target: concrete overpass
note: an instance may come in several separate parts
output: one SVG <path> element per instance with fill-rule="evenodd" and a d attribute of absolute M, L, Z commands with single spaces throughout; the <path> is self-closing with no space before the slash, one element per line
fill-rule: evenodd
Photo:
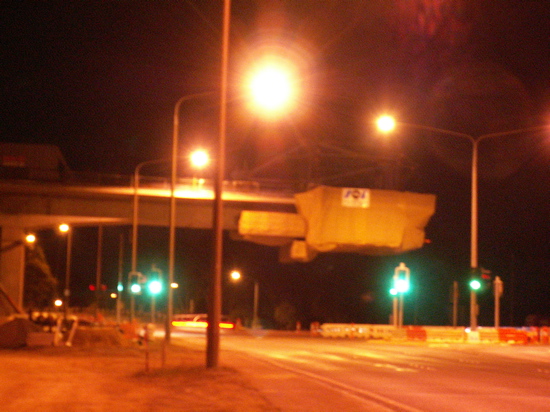
<path fill-rule="evenodd" d="M 25 253 L 24 236 L 28 232 L 57 226 L 62 223 L 78 226 L 92 226 L 102 224 L 127 225 L 132 223 L 135 188 L 127 177 L 127 185 L 84 184 L 80 181 L 70 181 L 62 183 L 58 181 L 16 180 L 0 180 L 0 235 L 2 252 L 0 256 L 0 284 L 15 303 L 22 308 Z M 295 202 L 292 191 L 281 187 L 268 189 L 255 182 L 225 182 L 224 193 L 224 229 L 237 231 L 240 212 L 244 210 L 295 212 Z M 190 228 L 210 228 L 212 223 L 212 207 L 213 191 L 207 186 L 188 179 L 179 181 L 175 194 L 177 201 L 176 226 Z M 156 180 L 152 182 L 143 177 L 137 192 L 139 199 L 139 225 L 169 226 L 169 202 L 170 192 L 168 182 Z"/>
<path fill-rule="evenodd" d="M 385 190 L 318 186 L 300 194 L 283 185 L 268 186 L 248 181 L 225 182 L 223 194 L 224 206 L 223 229 L 232 231 L 242 239 L 279 248 L 281 261 L 311 261 L 317 254 L 331 252 L 358 253 L 369 255 L 396 254 L 420 248 L 424 243 L 424 228 L 435 211 L 435 196 L 431 195 Z M 113 225 L 126 225 L 132 223 L 135 195 L 139 198 L 139 225 L 156 226 L 169 226 L 169 186 L 165 180 L 145 181 L 136 189 L 127 178 L 126 184 L 112 185 L 87 185 L 75 182 L 74 176 L 68 181 L 0 180 L 0 219 L 2 250 L 0 261 L 0 284 L 17 305 L 22 306 L 25 255 L 24 238 L 26 232 L 56 226 L 63 222 L 74 226 Z M 179 181 L 175 193 L 177 201 L 176 226 L 190 228 L 210 228 L 212 223 L 213 190 L 206 184 L 188 179 Z"/>

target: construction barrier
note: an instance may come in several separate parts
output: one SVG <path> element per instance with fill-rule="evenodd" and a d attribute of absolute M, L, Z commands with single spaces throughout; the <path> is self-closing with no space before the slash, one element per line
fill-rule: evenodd
<path fill-rule="evenodd" d="M 331 338 L 350 338 L 373 339 L 384 339 L 388 340 L 393 338 L 395 329 L 392 325 L 356 324 L 337 324 L 325 323 L 320 326 L 320 332 L 321 336 Z"/>
<path fill-rule="evenodd" d="M 549 327 L 533 327 L 519 328 L 505 327 L 501 328 L 485 327 L 478 327 L 475 331 L 462 327 L 430 326 L 406 326 L 399 328 L 392 325 L 358 324 L 347 324 L 325 323 L 320 326 L 319 333 L 322 337 L 330 338 L 363 339 L 376 339 L 402 341 L 412 341 L 438 343 L 460 343 L 464 342 L 471 343 L 543 344 L 550 344 Z"/>
<path fill-rule="evenodd" d="M 465 328 L 431 326 L 424 328 L 426 333 L 426 341 L 431 342 L 463 342 L 467 340 L 467 335 L 464 329 Z"/>

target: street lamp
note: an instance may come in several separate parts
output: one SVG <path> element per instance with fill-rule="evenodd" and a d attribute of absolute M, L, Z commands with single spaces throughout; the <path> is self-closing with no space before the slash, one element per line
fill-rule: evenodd
<path fill-rule="evenodd" d="M 290 104 L 295 103 L 297 90 L 294 83 L 297 76 L 295 72 L 296 69 L 285 59 L 274 56 L 266 56 L 258 62 L 252 70 L 247 85 L 250 98 L 250 102 L 254 109 L 260 109 L 265 115 L 269 117 L 280 114 L 282 110 L 288 110 Z"/>
<path fill-rule="evenodd" d="M 28 233 L 25 237 L 25 242 L 28 244 L 34 244 L 36 241 L 36 235 L 33 233 Z"/>
<path fill-rule="evenodd" d="M 253 279 L 254 286 L 253 301 L 253 312 L 252 325 L 252 329 L 257 329 L 260 323 L 259 322 L 258 310 L 259 308 L 259 282 L 255 279 Z M 237 270 L 233 270 L 230 274 L 231 279 L 234 281 L 240 281 L 242 277 L 241 273 Z"/>
<path fill-rule="evenodd" d="M 67 319 L 68 315 L 69 300 L 70 292 L 70 272 L 71 268 L 72 246 L 72 230 L 68 224 L 63 223 L 59 225 L 59 231 L 66 234 L 66 259 L 65 282 L 65 286 L 63 294 L 65 303 L 64 306 L 64 318 Z"/>
<path fill-rule="evenodd" d="M 429 131 L 444 135 L 458 137 L 468 140 L 472 146 L 471 175 L 471 226 L 470 249 L 470 266 L 472 270 L 477 269 L 478 265 L 478 148 L 481 141 L 494 138 L 539 131 L 547 129 L 550 126 L 537 126 L 533 127 L 481 135 L 476 137 L 471 135 L 454 131 L 428 126 L 396 121 L 392 116 L 385 115 L 378 118 L 376 122 L 379 131 L 386 133 L 392 132 L 397 126 L 401 126 L 413 129 Z M 470 326 L 471 330 L 477 329 L 477 298 L 475 288 L 470 288 Z"/>
<path fill-rule="evenodd" d="M 224 0 L 223 5 L 222 48 L 221 71 L 220 100 L 219 137 L 216 154 L 218 159 L 215 164 L 213 218 L 213 231 L 214 251 L 213 268 L 209 287 L 207 340 L 206 351 L 206 368 L 216 368 L 219 363 L 220 335 L 219 326 L 221 319 L 221 289 L 223 257 L 223 204 L 222 197 L 225 163 L 227 97 L 227 87 L 229 48 L 229 34 L 230 22 L 231 0 Z"/>
<path fill-rule="evenodd" d="M 137 270 L 138 233 L 139 203 L 139 198 L 138 193 L 140 178 L 140 172 L 143 167 L 147 165 L 160 163 L 168 161 L 166 159 L 156 159 L 142 162 L 137 165 L 134 170 L 133 185 L 133 198 L 132 221 L 132 236 L 131 267 L 131 271 L 129 275 L 129 281 L 133 278 L 140 278 L 141 274 Z M 137 283 L 132 285 L 135 289 L 130 291 L 130 321 L 133 322 L 135 309 L 135 294 L 139 293 Z"/>
<path fill-rule="evenodd" d="M 169 227 L 169 251 L 168 274 L 168 284 L 174 283 L 175 250 L 176 228 L 176 200 L 175 193 L 177 174 L 178 144 L 179 136 L 179 116 L 181 105 L 185 102 L 212 95 L 212 92 L 202 92 L 184 96 L 178 99 L 174 107 L 173 118 L 173 129 L 172 142 L 171 165 L 170 192 Z M 169 288 L 168 293 L 167 314 L 165 336 L 165 341 L 170 343 L 171 335 L 171 324 L 173 312 L 173 288 Z"/>
<path fill-rule="evenodd" d="M 207 167 L 210 163 L 210 157 L 207 151 L 203 149 L 196 149 L 189 154 L 189 158 L 190 164 L 192 168 L 197 170 L 201 170 Z M 193 186 L 198 187 L 202 186 L 204 182 L 204 178 L 197 178 L 195 174 L 193 174 Z"/>
<path fill-rule="evenodd" d="M 213 220 L 214 253 L 212 277 L 210 282 L 208 316 L 207 343 L 207 367 L 212 368 L 218 366 L 220 333 L 218 325 L 221 319 L 221 288 L 223 260 L 223 201 L 222 197 L 225 165 L 225 158 L 227 115 L 227 104 L 229 45 L 229 37 L 231 0 L 224 0 L 223 13 L 221 74 L 219 131 L 219 138 L 217 147 L 214 180 L 214 197 Z M 279 87 L 262 88 L 250 86 L 250 91 L 256 91 L 256 97 L 265 94 L 271 94 L 273 100 L 278 105 L 271 105 L 269 112 L 274 113 L 289 103 L 288 99 L 294 97 L 292 93 L 284 93 L 275 99 L 272 94 L 279 89 L 291 90 L 282 86 L 283 81 L 290 80 L 289 75 L 278 75 L 276 70 L 270 69 L 256 73 L 265 73 L 260 76 L 262 81 L 252 81 L 252 84 L 257 85 L 270 82 L 277 83 Z M 268 102 L 270 98 L 264 98 L 262 102 Z M 280 59 L 270 59 L 272 63 L 276 60 L 283 61 Z"/>
<path fill-rule="evenodd" d="M 197 149 L 190 153 L 189 158 L 191 164 L 194 168 L 201 169 L 205 167 L 210 163 L 210 159 L 209 155 L 207 151 L 202 149 Z"/>

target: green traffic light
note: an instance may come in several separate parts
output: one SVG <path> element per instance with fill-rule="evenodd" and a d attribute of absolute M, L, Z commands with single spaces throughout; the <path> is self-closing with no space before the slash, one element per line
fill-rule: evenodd
<path fill-rule="evenodd" d="M 162 285 L 160 281 L 156 280 L 149 282 L 148 287 L 150 293 L 155 295 L 161 292 L 162 288 Z"/>
<path fill-rule="evenodd" d="M 479 290 L 481 287 L 481 282 L 479 280 L 475 279 L 472 279 L 469 284 L 471 289 L 474 290 Z"/>
<path fill-rule="evenodd" d="M 131 285 L 130 289 L 132 293 L 136 294 L 141 292 L 141 286 L 138 284 L 136 283 Z"/>

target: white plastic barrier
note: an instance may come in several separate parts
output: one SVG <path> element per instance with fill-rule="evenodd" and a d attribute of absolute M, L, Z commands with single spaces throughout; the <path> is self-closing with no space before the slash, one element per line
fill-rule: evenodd
<path fill-rule="evenodd" d="M 321 336 L 332 338 L 351 338 L 374 339 L 392 339 L 396 327 L 389 325 L 357 324 L 340 324 L 326 323 L 321 325 Z"/>
<path fill-rule="evenodd" d="M 463 342 L 467 340 L 467 335 L 464 327 L 455 327 L 433 326 L 427 326 L 423 328 L 426 332 L 426 340 L 430 342 Z"/>

